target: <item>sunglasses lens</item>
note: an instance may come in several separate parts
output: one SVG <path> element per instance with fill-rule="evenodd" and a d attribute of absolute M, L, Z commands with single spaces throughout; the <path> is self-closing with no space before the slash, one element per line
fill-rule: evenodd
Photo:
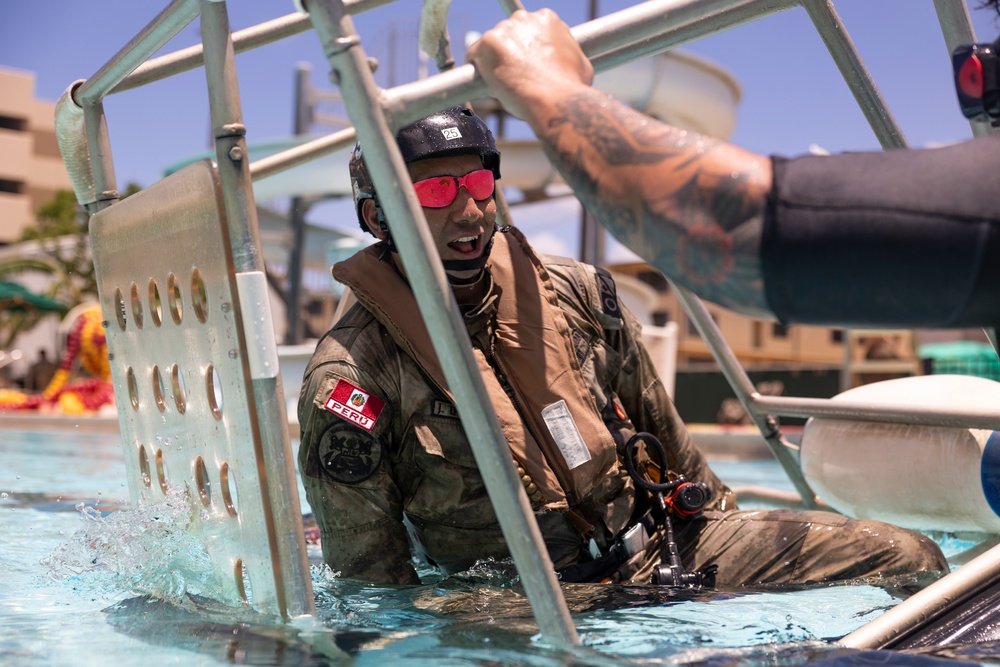
<path fill-rule="evenodd" d="M 472 171 L 463 178 L 463 183 L 473 198 L 477 200 L 485 199 L 493 194 L 495 189 L 494 176 L 492 171 L 487 169 Z"/>
<path fill-rule="evenodd" d="M 481 169 L 469 173 L 462 177 L 446 176 L 436 177 L 415 182 L 414 188 L 421 206 L 429 208 L 442 208 L 450 205 L 457 197 L 459 186 L 464 186 L 475 201 L 485 199 L 494 194 L 495 184 L 493 172 L 487 169 Z"/>
<path fill-rule="evenodd" d="M 454 178 L 449 176 L 427 179 L 413 183 L 419 201 L 422 206 L 429 208 L 441 208 L 447 206 L 453 202 L 457 195 L 458 187 Z"/>

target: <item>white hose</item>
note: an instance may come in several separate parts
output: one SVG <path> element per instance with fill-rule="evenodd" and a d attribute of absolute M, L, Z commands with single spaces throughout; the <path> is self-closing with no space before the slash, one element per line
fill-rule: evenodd
<path fill-rule="evenodd" d="M 83 110 L 72 98 L 72 90 L 84 81 L 80 80 L 75 82 L 65 91 L 57 102 L 55 114 L 55 124 L 57 141 L 77 199 L 83 207 L 96 202 L 96 191 L 86 134 Z"/>
<path fill-rule="evenodd" d="M 419 35 L 419 46 L 426 54 L 434 56 L 439 70 L 444 71 L 449 69 L 455 64 L 450 49 L 450 41 L 447 28 L 447 19 L 451 0 L 424 0 L 421 16 Z"/>

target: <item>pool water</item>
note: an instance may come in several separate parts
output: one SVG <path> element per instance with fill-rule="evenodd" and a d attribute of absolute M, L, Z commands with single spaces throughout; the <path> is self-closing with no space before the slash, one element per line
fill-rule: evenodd
<path fill-rule="evenodd" d="M 5 430 L 0 435 L 0 528 L 4 573 L 0 580 L 0 665 L 264 665 L 604 665 L 687 664 L 714 665 L 885 664 L 902 654 L 851 651 L 831 643 L 894 606 L 901 599 L 874 585 L 845 585 L 799 590 L 760 590 L 680 592 L 651 588 L 576 584 L 563 586 L 582 645 L 570 653 L 540 642 L 529 605 L 519 591 L 511 563 L 485 563 L 463 574 L 408 588 L 375 586 L 339 579 L 322 566 L 318 548 L 310 547 L 318 617 L 286 623 L 212 602 L 215 588 L 200 545 L 176 525 L 189 510 L 179 495 L 151 507 L 130 509 L 121 447 L 115 434 L 74 431 L 49 432 Z M 734 486 L 746 484 L 791 488 L 777 464 L 759 461 L 712 464 L 721 478 Z M 905 654 L 906 661 L 891 664 L 938 664 L 939 659 Z M 956 553 L 972 544 L 953 539 L 941 542 L 947 553 Z"/>

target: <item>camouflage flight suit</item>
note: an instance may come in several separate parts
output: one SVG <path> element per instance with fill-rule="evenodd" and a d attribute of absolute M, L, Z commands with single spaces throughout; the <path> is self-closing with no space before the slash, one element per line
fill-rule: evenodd
<path fill-rule="evenodd" d="M 388 262 L 376 263 L 377 249 L 368 248 L 364 270 L 347 271 L 361 254 L 337 266 L 334 275 L 351 286 L 360 300 L 319 343 L 306 372 L 299 402 L 301 437 L 299 462 L 308 499 L 320 528 L 325 562 L 342 576 L 387 583 L 419 584 L 411 559 L 411 545 L 447 572 L 463 571 L 481 559 L 510 556 L 454 405 L 415 337 L 412 321 L 386 314 L 407 291 L 382 284 L 402 280 Z M 497 246 L 518 258 L 529 255 L 569 327 L 570 374 L 581 375 L 612 448 L 610 468 L 596 469 L 581 498 L 557 488 L 564 479 L 543 472 L 523 477 L 550 556 L 557 571 L 589 561 L 595 546 L 606 552 L 615 538 L 647 508 L 646 492 L 637 493 L 620 460 L 622 446 L 636 431 L 655 434 L 667 450 L 669 469 L 706 484 L 712 495 L 704 519 L 674 522 L 686 566 L 718 565 L 718 585 L 858 577 L 880 571 L 946 570 L 938 547 L 921 535 L 876 522 L 850 520 L 825 512 L 739 512 L 732 493 L 712 472 L 682 424 L 639 339 L 640 325 L 619 303 L 609 274 L 572 260 L 548 257 L 542 265 L 516 230 L 497 234 Z M 509 293 L 492 284 L 478 303 L 462 308 L 469 335 L 479 359 L 487 358 L 494 342 L 500 300 Z M 655 531 L 644 550 L 597 579 L 643 582 L 659 562 L 664 541 L 662 530 Z M 493 391 L 499 415 L 509 403 L 501 391 Z M 489 265 L 498 276 L 503 253 L 495 250 Z M 517 464 L 519 443 L 510 443 Z M 484 381 L 492 373 L 482 366 Z"/>

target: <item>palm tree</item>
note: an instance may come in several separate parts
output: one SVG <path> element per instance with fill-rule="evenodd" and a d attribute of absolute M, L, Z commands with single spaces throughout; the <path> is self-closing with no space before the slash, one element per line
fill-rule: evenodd
<path fill-rule="evenodd" d="M 57 268 L 52 274 L 53 280 L 49 296 L 57 296 L 71 306 L 95 298 L 97 294 L 96 277 L 90 250 L 89 235 L 89 215 L 79 206 L 73 193 L 67 190 L 56 192 L 54 197 L 37 210 L 37 225 L 24 230 L 21 241 L 36 241 L 50 264 Z"/>
<path fill-rule="evenodd" d="M 51 280 L 43 295 L 66 304 L 67 310 L 81 303 L 98 299 L 97 280 L 90 249 L 89 230 L 89 216 L 78 203 L 72 191 L 62 190 L 37 209 L 37 224 L 24 230 L 20 241 L 37 243 L 42 256 L 36 250 L 32 255 L 0 261 L 0 279 L 11 277 L 30 271 L 41 272 L 49 275 Z M 0 313 L 0 350 L 10 346 L 17 335 L 32 328 L 39 320 L 49 313 L 37 310 L 16 309 Z M 141 190 L 137 184 L 129 183 L 122 195 L 123 199 Z"/>
<path fill-rule="evenodd" d="M 0 310 L 0 350 L 8 349 L 19 334 L 31 329 L 43 318 L 48 315 L 65 313 L 68 307 L 60 309 L 41 308 L 22 303 L 15 307 L 6 307 Z M 55 276 L 60 272 L 60 268 L 56 263 L 44 258 L 22 257 L 0 261 L 0 280 L 30 272 L 39 272 Z M 54 280 L 51 287 L 44 296 L 54 299 L 60 280 Z"/>

